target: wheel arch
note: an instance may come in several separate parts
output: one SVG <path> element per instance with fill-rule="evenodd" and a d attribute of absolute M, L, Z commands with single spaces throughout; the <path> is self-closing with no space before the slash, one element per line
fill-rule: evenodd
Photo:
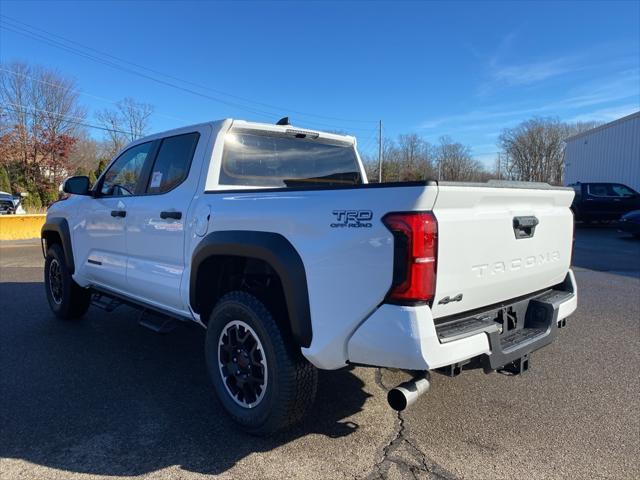
<path fill-rule="evenodd" d="M 211 274 L 221 276 L 224 270 L 216 268 L 219 259 L 237 258 L 263 262 L 277 275 L 286 306 L 288 328 L 295 342 L 301 347 L 307 347 L 311 344 L 312 330 L 306 272 L 301 257 L 291 243 L 280 234 L 269 232 L 239 231 L 222 231 L 209 233 L 195 248 L 192 257 L 189 290 L 190 305 L 194 312 L 207 315 L 213 305 L 207 304 L 209 288 L 204 288 Z"/>
<path fill-rule="evenodd" d="M 43 252 L 46 256 L 46 248 L 55 243 L 59 243 L 62 247 L 65 257 L 65 262 L 68 269 L 72 275 L 75 271 L 75 266 L 72 248 L 70 231 L 68 223 L 66 219 L 61 217 L 56 217 L 52 218 L 47 218 L 47 219 L 41 230 L 41 241 L 44 241 L 43 248 Z"/>

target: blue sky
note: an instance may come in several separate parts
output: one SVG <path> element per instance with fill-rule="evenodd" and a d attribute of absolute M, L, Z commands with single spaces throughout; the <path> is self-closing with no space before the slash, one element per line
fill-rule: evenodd
<path fill-rule="evenodd" d="M 378 119 L 383 119 L 385 136 L 416 132 L 432 143 L 444 134 L 470 146 L 475 157 L 491 165 L 498 149 L 496 141 L 500 131 L 533 116 L 554 116 L 566 121 L 594 120 L 609 121 L 640 109 L 640 2 L 474 2 L 444 3 L 325 2 L 309 3 L 271 2 L 45 2 L 0 0 L 0 62 L 19 60 L 51 67 L 76 79 L 91 122 L 93 113 L 126 96 L 155 105 L 152 130 L 157 131 L 196 122 L 227 117 L 270 122 L 288 114 L 295 125 L 345 131 L 357 136 L 362 151 L 375 152 Z M 85 55 L 98 56 L 97 51 L 114 56 L 105 59 L 147 77 L 93 61 Z M 84 52 L 84 56 L 51 45 L 51 39 Z M 186 88 L 190 93 L 162 82 Z"/>

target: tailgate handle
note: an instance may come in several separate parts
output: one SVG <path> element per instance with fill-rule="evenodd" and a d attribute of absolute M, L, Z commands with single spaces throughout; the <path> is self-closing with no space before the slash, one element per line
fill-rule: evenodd
<path fill-rule="evenodd" d="M 520 216 L 513 218 L 513 227 L 516 239 L 529 238 L 533 237 L 536 227 L 539 223 L 538 219 L 534 216 Z"/>

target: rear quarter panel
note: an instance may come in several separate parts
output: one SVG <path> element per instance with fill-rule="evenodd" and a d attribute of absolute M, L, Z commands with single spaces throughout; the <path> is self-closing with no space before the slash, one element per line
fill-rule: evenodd
<path fill-rule="evenodd" d="M 311 346 L 302 352 L 318 367 L 332 369 L 343 367 L 347 359 L 347 342 L 351 334 L 383 301 L 391 285 L 393 265 L 393 237 L 380 220 L 385 214 L 392 211 L 427 210 L 432 208 L 436 195 L 436 187 L 417 186 L 390 188 L 360 188 L 348 189 L 245 193 L 239 192 L 208 193 L 201 197 L 199 209 L 211 211 L 208 231 L 241 230 L 279 233 L 289 240 L 302 258 L 307 276 L 313 335 Z M 369 225 L 357 227 L 352 222 L 343 227 L 339 212 L 349 211 L 371 212 L 371 220 L 363 222 Z M 192 252 L 200 238 L 195 232 L 190 232 Z"/>

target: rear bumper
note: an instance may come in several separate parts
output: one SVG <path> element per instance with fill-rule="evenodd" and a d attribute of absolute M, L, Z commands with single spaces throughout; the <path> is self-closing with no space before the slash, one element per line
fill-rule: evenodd
<path fill-rule="evenodd" d="M 562 285 L 525 299 L 521 299 L 466 316 L 435 322 L 428 306 L 406 307 L 384 304 L 355 331 L 348 343 L 348 359 L 353 363 L 411 370 L 430 370 L 460 363 L 479 356 L 489 368 L 497 369 L 552 342 L 555 338 L 558 327 L 564 324 L 563 320 L 577 309 L 577 288 L 574 275 L 571 269 Z"/>

